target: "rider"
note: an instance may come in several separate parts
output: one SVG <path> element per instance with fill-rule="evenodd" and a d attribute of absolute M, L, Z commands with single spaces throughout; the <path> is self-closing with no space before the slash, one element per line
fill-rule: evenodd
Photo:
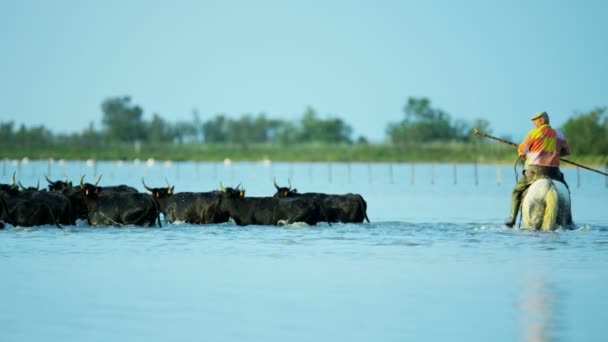
<path fill-rule="evenodd" d="M 519 211 L 524 191 L 537 179 L 543 177 L 551 178 L 559 181 L 563 183 L 568 187 L 563 175 L 559 169 L 560 157 L 570 154 L 570 148 L 563 134 L 549 126 L 549 115 L 545 112 L 538 112 L 532 116 L 532 122 L 535 127 L 527 134 L 522 143 L 518 145 L 518 152 L 520 157 L 526 157 L 526 164 L 523 175 L 516 184 L 512 194 L 511 200 L 510 215 L 505 221 L 505 225 L 512 227 L 515 223 L 518 212 Z"/>

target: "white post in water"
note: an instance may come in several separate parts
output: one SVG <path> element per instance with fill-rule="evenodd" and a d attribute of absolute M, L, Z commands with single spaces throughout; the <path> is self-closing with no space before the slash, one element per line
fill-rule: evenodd
<path fill-rule="evenodd" d="M 500 187 L 502 182 L 501 173 L 501 171 L 500 166 L 497 166 L 496 171 L 496 178 L 497 186 L 499 186 Z"/>
<path fill-rule="evenodd" d="M 51 172 L 53 160 L 54 159 L 50 158 L 48 159 L 47 168 L 47 175 L 50 179 L 51 177 Z"/>
<path fill-rule="evenodd" d="M 276 177 L 275 168 L 274 163 L 270 163 L 270 161 L 268 161 L 268 164 L 263 164 L 269 168 L 269 181 L 273 181 Z"/>
<path fill-rule="evenodd" d="M 17 174 L 16 172 L 17 177 L 20 177 L 22 172 L 21 171 L 22 164 L 20 160 L 16 160 L 17 170 Z"/>
<path fill-rule="evenodd" d="M 412 186 L 415 182 L 415 168 L 414 163 L 411 164 L 410 177 L 410 183 Z"/>
<path fill-rule="evenodd" d="M 474 178 L 475 186 L 478 186 L 478 164 L 476 160 L 474 163 Z"/>
<path fill-rule="evenodd" d="M 309 164 L 308 174 L 309 176 L 309 182 L 312 183 L 313 179 L 313 174 L 312 167 L 313 169 L 313 164 L 311 161 Z"/>
<path fill-rule="evenodd" d="M 347 164 L 347 183 L 350 184 L 351 182 L 351 165 L 349 161 Z M 607 187 L 608 185 L 608 176 L 607 178 Z"/>

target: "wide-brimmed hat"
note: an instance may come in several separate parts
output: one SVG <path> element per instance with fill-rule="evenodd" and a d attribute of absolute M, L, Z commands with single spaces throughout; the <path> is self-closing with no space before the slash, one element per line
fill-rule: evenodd
<path fill-rule="evenodd" d="M 547 119 L 548 119 L 548 115 L 547 113 L 543 111 L 544 112 L 538 112 L 533 115 L 531 119 L 531 120 L 535 120 L 541 118 L 541 117 Z"/>

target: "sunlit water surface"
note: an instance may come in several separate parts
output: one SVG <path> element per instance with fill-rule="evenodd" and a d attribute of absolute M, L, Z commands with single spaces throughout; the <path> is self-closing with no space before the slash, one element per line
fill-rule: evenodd
<path fill-rule="evenodd" d="M 411 165 L 275 164 L 128 165 L 71 163 L 47 165 L 44 161 L 19 166 L 21 182 L 31 185 L 50 170 L 54 180 L 62 173 L 75 180 L 82 174 L 104 173 L 101 185 L 123 183 L 141 188 L 142 174 L 150 186 L 162 186 L 167 178 L 180 191 L 209 191 L 223 185 L 243 184 L 249 195 L 272 195 L 272 178 L 286 184 L 288 176 L 299 191 L 358 192 L 366 198 L 371 223 L 238 227 L 231 223 L 201 226 L 164 223 L 163 228 L 116 227 L 94 228 L 82 223 L 73 227 L 8 227 L 0 232 L 0 341 L 556 341 L 605 341 L 608 273 L 608 191 L 602 177 L 583 173 L 579 182 L 574 169 L 565 171 L 572 193 L 576 230 L 545 233 L 508 229 L 502 225 L 514 180 L 508 167 L 462 165 L 456 169 L 451 165 Z M 10 167 L 0 181 L 6 184 L 12 171 Z"/>

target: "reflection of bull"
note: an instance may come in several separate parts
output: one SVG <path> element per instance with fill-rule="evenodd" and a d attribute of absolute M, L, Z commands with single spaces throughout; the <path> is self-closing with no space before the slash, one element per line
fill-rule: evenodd
<path fill-rule="evenodd" d="M 299 197 L 293 198 L 259 197 L 245 197 L 245 190 L 239 187 L 235 188 L 224 188 L 220 183 L 220 187 L 223 197 L 220 206 L 221 210 L 226 213 L 239 225 L 277 225 L 287 223 L 304 222 L 310 225 L 314 225 L 319 222 L 328 222 L 322 203 L 314 198 Z"/>
<path fill-rule="evenodd" d="M 339 195 L 320 193 L 298 193 L 296 188 L 291 189 L 291 183 L 288 181 L 288 187 L 279 187 L 275 180 L 274 184 L 277 191 L 273 197 L 288 198 L 286 197 L 299 198 L 313 198 L 321 201 L 327 211 L 327 217 L 330 222 L 351 222 L 358 223 L 363 222 L 364 218 L 368 222 L 370 222 L 366 214 L 367 204 L 361 195 L 349 193 L 350 194 Z"/>
<path fill-rule="evenodd" d="M 166 219 L 170 222 L 175 222 L 177 221 L 194 224 L 200 224 L 221 223 L 229 221 L 229 216 L 219 210 L 219 206 L 221 199 L 221 192 L 216 191 L 210 192 L 184 192 L 174 193 L 174 186 L 170 186 L 167 181 L 167 188 L 151 188 L 147 186 L 142 177 L 142 183 L 145 189 L 151 192 L 153 196 L 159 204 L 159 210 L 164 214 Z"/>
<path fill-rule="evenodd" d="M 540 178 L 532 183 L 526 191 L 522 200 L 522 228 L 535 229 L 539 229 L 545 231 L 554 230 L 559 227 L 566 228 L 573 225 L 571 211 L 570 193 L 564 183 L 546 178 Z"/>
<path fill-rule="evenodd" d="M 80 184 L 81 190 L 84 195 L 88 211 L 88 221 L 90 225 L 126 225 L 153 226 L 157 220 L 161 227 L 158 205 L 152 196 L 148 194 L 136 192 L 106 192 L 103 187 L 98 187 L 99 177 L 96 184 L 83 183 L 84 176 L 81 177 Z"/>

